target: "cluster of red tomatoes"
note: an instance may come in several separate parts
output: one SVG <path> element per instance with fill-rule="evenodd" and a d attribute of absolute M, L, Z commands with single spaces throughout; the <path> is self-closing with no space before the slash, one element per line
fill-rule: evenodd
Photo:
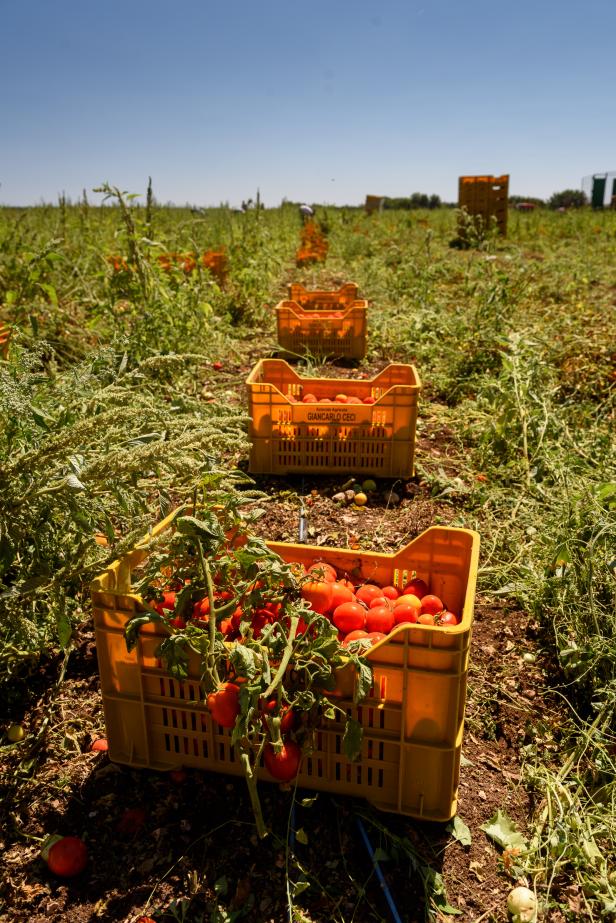
<path fill-rule="evenodd" d="M 278 718 L 280 722 L 280 732 L 282 739 L 282 746 L 277 750 L 269 740 L 263 750 L 264 765 L 272 777 L 281 782 L 288 782 L 297 775 L 301 760 L 302 752 L 298 743 L 289 736 L 292 731 L 296 729 L 299 723 L 299 717 L 295 710 L 288 706 L 280 708 L 277 697 L 273 697 L 262 705 L 262 717 L 265 728 L 267 725 L 267 718 Z M 240 713 L 240 687 L 237 683 L 227 682 L 221 684 L 215 692 L 208 694 L 207 705 L 214 721 L 223 727 L 233 728 Z"/>
<path fill-rule="evenodd" d="M 374 643 L 384 639 L 398 624 L 448 625 L 453 626 L 458 624 L 458 617 L 448 609 L 440 598 L 430 593 L 428 585 L 420 578 L 413 579 L 400 591 L 392 585 L 381 587 L 374 583 L 355 585 L 345 577 L 339 578 L 335 568 L 324 562 L 316 562 L 308 568 L 307 576 L 311 578 L 302 584 L 302 595 L 309 603 L 313 610 L 330 618 L 339 631 L 343 644 L 365 638 Z"/>
<path fill-rule="evenodd" d="M 241 604 L 231 608 L 231 612 L 217 624 L 217 628 L 229 642 L 240 638 L 240 622 L 250 618 L 254 638 L 259 638 L 264 626 L 278 622 L 283 614 L 283 603 L 266 602 L 248 612 Z M 192 610 L 188 616 L 172 616 L 168 623 L 178 629 L 186 628 L 188 622 L 204 629 L 209 625 L 210 599 L 206 597 L 192 604 Z M 177 595 L 175 591 L 163 591 L 161 601 L 151 603 L 153 607 L 160 615 L 167 616 L 175 610 Z M 235 599 L 232 591 L 216 589 L 213 595 L 215 609 L 220 609 Z M 299 634 L 306 630 L 305 622 L 301 621 Z M 254 589 L 261 588 L 257 582 Z"/>
<path fill-rule="evenodd" d="M 333 397 L 323 397 L 319 398 L 310 391 L 302 395 L 301 401 L 295 396 L 291 394 L 286 395 L 288 399 L 291 403 L 322 404 L 347 404 L 360 405 L 362 404 L 371 405 L 376 402 L 376 398 L 370 394 L 362 399 L 354 396 L 349 396 L 343 393 L 338 393 Z"/>

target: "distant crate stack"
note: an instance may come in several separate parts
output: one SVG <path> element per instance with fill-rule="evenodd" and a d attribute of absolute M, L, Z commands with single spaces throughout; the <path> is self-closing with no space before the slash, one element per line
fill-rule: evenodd
<path fill-rule="evenodd" d="M 1 323 L 0 324 L 0 358 L 4 360 L 8 359 L 11 331 L 9 327 Z"/>
<path fill-rule="evenodd" d="M 509 175 L 497 176 L 460 176 L 459 181 L 459 191 L 458 204 L 460 209 L 464 208 L 470 216 L 481 218 L 485 228 L 489 228 L 494 218 L 500 235 L 506 236 L 507 230 L 508 198 Z"/>
<path fill-rule="evenodd" d="M 279 303 L 276 308 L 278 343 L 284 351 L 299 356 L 306 354 L 358 360 L 364 358 L 366 351 L 367 301 L 357 298 L 357 286 L 349 282 L 336 291 L 310 291 L 298 284 L 290 284 L 289 289 L 289 298 Z"/>

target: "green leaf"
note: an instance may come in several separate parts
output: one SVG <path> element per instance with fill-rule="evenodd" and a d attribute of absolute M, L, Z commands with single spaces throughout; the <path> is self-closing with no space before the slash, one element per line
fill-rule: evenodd
<path fill-rule="evenodd" d="M 355 704 L 361 702 L 369 693 L 372 687 L 373 681 L 373 673 L 371 665 L 361 657 L 355 656 L 353 659 L 355 663 L 357 671 L 357 675 L 353 699 Z"/>
<path fill-rule="evenodd" d="M 42 290 L 48 297 L 51 303 L 56 306 L 58 305 L 58 298 L 56 290 L 53 285 L 46 283 L 39 283 L 39 286 Z"/>
<path fill-rule="evenodd" d="M 152 622 L 157 623 L 165 623 L 163 617 L 152 611 L 147 611 L 134 616 L 129 620 L 124 629 L 124 633 L 127 649 L 130 653 L 136 645 L 141 626 Z"/>
<path fill-rule="evenodd" d="M 373 856 L 373 860 L 376 862 L 390 861 L 391 859 L 390 855 L 384 850 L 380 847 L 377 847 L 374 852 Z"/>
<path fill-rule="evenodd" d="M 310 887 L 310 883 L 305 880 L 299 880 L 301 881 L 291 883 L 292 892 L 293 898 L 298 896 Z"/>
<path fill-rule="evenodd" d="M 342 741 L 345 754 L 350 761 L 356 761 L 360 757 L 363 735 L 363 729 L 361 724 L 355 719 L 348 716 Z"/>
<path fill-rule="evenodd" d="M 61 611 L 56 618 L 56 627 L 59 643 L 62 650 L 66 650 L 69 646 L 72 638 L 72 626 L 70 618 L 65 611 Z"/>
<path fill-rule="evenodd" d="M 299 803 L 302 807 L 310 807 L 317 801 L 318 795 L 315 795 L 310 797 L 306 797 L 300 800 Z"/>
<path fill-rule="evenodd" d="M 228 891 L 228 880 L 226 876 L 221 876 L 214 884 L 214 890 L 217 895 L 226 895 Z"/>
<path fill-rule="evenodd" d="M 515 848 L 526 851 L 527 845 L 523 836 L 517 829 L 514 823 L 504 813 L 497 809 L 496 813 L 490 818 L 486 824 L 480 826 L 487 836 L 503 848 Z"/>
<path fill-rule="evenodd" d="M 230 657 L 231 663 L 237 673 L 250 679 L 254 678 L 257 671 L 254 652 L 249 648 L 244 645 L 237 643 L 234 647 Z"/>
<path fill-rule="evenodd" d="M 295 833 L 296 839 L 300 844 L 304 845 L 308 845 L 308 837 L 303 828 L 299 828 Z"/>
<path fill-rule="evenodd" d="M 469 828 L 457 814 L 451 823 L 448 827 L 453 837 L 464 846 L 470 846 L 472 841 L 471 833 Z"/>

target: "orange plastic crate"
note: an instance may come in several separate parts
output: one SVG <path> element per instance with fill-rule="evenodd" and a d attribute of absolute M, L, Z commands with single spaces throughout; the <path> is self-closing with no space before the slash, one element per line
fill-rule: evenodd
<path fill-rule="evenodd" d="M 357 292 L 357 285 L 344 286 L 338 291 L 309 291 L 293 283 L 290 287 L 290 298 L 279 303 L 276 308 L 278 342 L 283 349 L 297 355 L 308 354 L 342 358 L 361 359 L 366 355 L 367 304 L 365 300 L 348 298 L 349 291 Z"/>
<path fill-rule="evenodd" d="M 413 476 L 418 393 L 422 390 L 418 374 L 412 365 L 391 364 L 374 378 L 366 380 L 302 378 L 283 360 L 267 359 L 259 361 L 247 379 L 251 442 L 250 470 L 254 473 L 284 474 L 291 473 L 342 473 L 367 474 L 384 477 L 409 477 Z M 301 404 L 302 394 L 312 393 L 318 398 L 331 398 L 339 393 L 362 399 L 369 396 L 375 399 L 375 404 Z"/>
<path fill-rule="evenodd" d="M 11 328 L 4 324 L 0 323 L 0 358 L 4 360 L 8 360 L 10 337 L 11 339 Z"/>
<path fill-rule="evenodd" d="M 338 673 L 337 704 L 362 724 L 364 734 L 360 761 L 349 763 L 342 748 L 343 722 L 325 719 L 315 735 L 315 750 L 303 760 L 297 783 L 302 787 L 365 798 L 381 809 L 433 821 L 448 821 L 456 812 L 470 642 L 479 546 L 478 534 L 464 529 L 432 527 L 394 555 L 274 543 L 269 546 L 287 561 L 326 561 L 359 579 L 402 587 L 416 572 L 462 619 L 456 627 L 401 626 L 366 654 L 374 669 L 373 689 L 361 705 L 353 705 L 354 671 L 342 668 Z M 157 624 L 143 627 L 135 650 L 127 652 L 123 629 L 134 613 L 143 610 L 140 598 L 131 592 L 131 571 L 147 554 L 147 540 L 97 578 L 92 585 L 93 614 L 110 760 L 135 767 L 168 770 L 182 766 L 242 775 L 240 761 L 231 743 L 231 731 L 214 724 L 206 707 L 198 660 L 191 661 L 186 681 L 174 680 L 164 670 L 156 653 L 163 631 Z M 153 531 L 155 535 L 170 525 L 171 516 Z M 266 770 L 261 767 L 258 777 L 272 781 Z"/>
<path fill-rule="evenodd" d="M 463 176 L 459 178 L 459 208 L 465 208 L 469 215 L 481 217 L 486 226 L 489 227 L 491 219 L 495 217 L 500 234 L 506 235 L 507 228 L 509 175 L 496 176 Z"/>
<path fill-rule="evenodd" d="M 299 283 L 290 283 L 288 287 L 288 300 L 294 302 L 302 308 L 312 310 L 332 310 L 339 311 L 351 306 L 359 300 L 357 283 L 346 283 L 337 290 L 309 290 Z"/>

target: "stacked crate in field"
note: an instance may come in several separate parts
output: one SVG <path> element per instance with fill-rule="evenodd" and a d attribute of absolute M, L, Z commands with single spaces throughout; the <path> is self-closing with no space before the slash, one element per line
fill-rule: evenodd
<path fill-rule="evenodd" d="M 507 231 L 508 197 L 509 175 L 495 176 L 484 175 L 480 176 L 460 176 L 459 181 L 459 191 L 458 206 L 474 218 L 480 218 L 484 228 L 488 230 L 494 218 L 500 235 L 505 236 Z"/>

